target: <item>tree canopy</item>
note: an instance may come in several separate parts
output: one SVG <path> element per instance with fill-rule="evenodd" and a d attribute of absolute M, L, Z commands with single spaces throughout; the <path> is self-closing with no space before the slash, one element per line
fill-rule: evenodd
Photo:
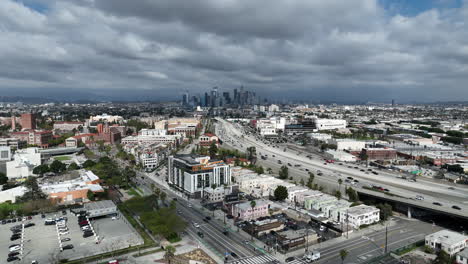
<path fill-rule="evenodd" d="M 286 187 L 281 185 L 279 187 L 278 185 L 274 192 L 274 196 L 276 200 L 281 201 L 285 200 L 288 196 L 288 191 Z"/>

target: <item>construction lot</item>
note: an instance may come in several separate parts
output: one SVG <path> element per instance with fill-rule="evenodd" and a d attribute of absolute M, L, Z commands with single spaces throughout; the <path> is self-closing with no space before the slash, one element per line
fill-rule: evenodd
<path fill-rule="evenodd" d="M 103 217 L 96 219 L 90 221 L 94 235 L 89 237 L 83 238 L 83 232 L 78 223 L 78 217 L 71 213 L 67 210 L 65 215 L 58 211 L 56 214 L 46 214 L 44 218 L 40 215 L 36 215 L 30 220 L 24 221 L 24 224 L 31 223 L 36 225 L 23 229 L 23 238 L 14 241 L 10 241 L 10 237 L 12 233 L 11 227 L 22 224 L 23 222 L 9 223 L 0 225 L 0 263 L 6 263 L 9 251 L 9 246 L 15 244 L 22 246 L 22 250 L 20 250 L 22 261 L 14 261 L 10 263 L 31 263 L 34 259 L 40 263 L 52 263 L 61 259 L 66 259 L 70 260 L 112 251 L 130 246 L 138 245 L 144 242 L 135 230 L 129 224 L 124 217 L 119 214 L 115 217 Z M 44 225 L 46 219 L 55 219 L 61 217 L 67 217 L 66 224 L 67 231 L 60 232 L 56 225 Z M 71 249 L 60 250 L 68 245 L 74 245 Z"/>

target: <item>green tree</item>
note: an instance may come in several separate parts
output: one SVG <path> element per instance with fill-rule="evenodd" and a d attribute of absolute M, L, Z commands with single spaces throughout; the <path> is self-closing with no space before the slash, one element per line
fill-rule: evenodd
<path fill-rule="evenodd" d="M 258 174 L 264 174 L 264 168 L 261 166 L 259 166 L 255 168 L 255 172 Z"/>
<path fill-rule="evenodd" d="M 351 187 L 347 187 L 349 188 L 346 188 L 346 194 L 347 194 L 349 199 L 351 202 L 355 202 L 359 201 L 358 193 Z"/>
<path fill-rule="evenodd" d="M 348 251 L 346 249 L 342 249 L 341 251 L 340 249 L 339 255 L 341 259 L 341 262 L 344 263 L 344 261 L 348 255 Z"/>
<path fill-rule="evenodd" d="M 50 166 L 50 170 L 55 173 L 60 173 L 66 170 L 67 168 L 65 164 L 58 160 L 54 160 Z"/>
<path fill-rule="evenodd" d="M 165 204 L 165 201 L 167 197 L 167 194 L 166 193 L 162 191 L 160 194 L 160 198 L 163 204 Z"/>
<path fill-rule="evenodd" d="M 336 189 L 335 196 L 339 201 L 342 197 L 342 195 L 341 191 L 337 190 Z"/>
<path fill-rule="evenodd" d="M 21 202 L 31 201 L 40 200 L 47 198 L 47 195 L 43 193 L 37 182 L 36 178 L 31 176 L 26 179 L 24 183 L 24 187 L 27 189 L 23 196 L 17 199 Z"/>
<path fill-rule="evenodd" d="M 247 148 L 247 159 L 252 163 L 250 164 L 255 164 L 256 162 L 256 148 L 255 146 L 251 146 Z"/>
<path fill-rule="evenodd" d="M 288 196 L 288 191 L 286 187 L 281 185 L 279 186 L 277 186 L 274 192 L 274 196 L 277 201 L 284 201 Z"/>
<path fill-rule="evenodd" d="M 379 204 L 376 206 L 379 210 L 380 208 L 380 219 L 384 221 L 388 220 L 387 219 L 393 215 L 392 206 L 390 204 L 386 204 L 386 203 L 384 204 Z"/>
<path fill-rule="evenodd" d="M 74 162 L 73 162 L 68 166 L 68 170 L 70 171 L 73 170 L 77 170 L 81 168 Z"/>
<path fill-rule="evenodd" d="M 283 179 L 288 179 L 288 173 L 289 175 L 288 168 L 288 167 L 283 165 L 280 169 L 279 172 L 279 178 L 285 180 Z"/>
<path fill-rule="evenodd" d="M 305 186 L 305 182 L 303 178 L 300 179 L 300 184 L 301 186 Z"/>
<path fill-rule="evenodd" d="M 96 142 L 98 145 L 98 151 L 101 153 L 105 151 L 105 147 L 104 143 L 106 143 L 102 140 L 97 140 Z"/>
<path fill-rule="evenodd" d="M 268 174 L 272 174 L 272 172 L 273 172 L 271 168 L 267 168 L 267 170 Z"/>
<path fill-rule="evenodd" d="M 93 201 L 95 200 L 95 196 L 94 192 L 93 192 L 90 190 L 88 190 L 87 195 L 88 200 Z"/>
<path fill-rule="evenodd" d="M 338 178 L 339 190 L 340 192 L 341 190 L 341 186 L 343 182 L 344 181 L 340 178 L 339 180 Z"/>
<path fill-rule="evenodd" d="M 252 217 L 252 221 L 253 219 L 253 215 L 254 215 L 253 213 L 254 209 L 256 206 L 256 202 L 257 201 L 253 200 L 251 201 L 250 202 L 251 209 L 252 215 L 251 213 Z M 251 240 L 253 240 L 253 237 L 254 229 L 252 226 L 251 231 Z"/>
<path fill-rule="evenodd" d="M 96 165 L 96 162 L 93 161 L 88 159 L 89 160 L 86 160 L 83 164 L 83 168 L 90 168 Z"/>
<path fill-rule="evenodd" d="M 215 158 L 218 151 L 218 148 L 215 141 L 214 141 L 212 142 L 211 143 L 209 149 L 209 154 L 211 158 Z"/>
<path fill-rule="evenodd" d="M 311 172 L 307 173 L 309 174 L 309 178 L 307 183 L 307 187 L 311 189 L 313 189 L 313 184 L 315 175 Z"/>
<path fill-rule="evenodd" d="M 33 173 L 37 175 L 43 176 L 45 173 L 50 172 L 50 169 L 48 165 L 47 164 L 43 164 L 38 166 L 37 166 L 33 169 Z"/>
<path fill-rule="evenodd" d="M 435 264 L 450 264 L 455 263 L 454 261 L 455 259 L 451 257 L 450 256 L 448 253 L 443 250 L 440 250 L 437 254 L 437 256 L 435 260 L 432 262 Z"/>
<path fill-rule="evenodd" d="M 170 264 L 175 255 L 176 249 L 175 247 L 171 245 L 167 245 L 164 249 L 165 253 L 164 255 L 164 259 L 166 260 L 168 264 Z"/>
<path fill-rule="evenodd" d="M 104 148 L 104 151 L 108 156 L 112 150 L 112 146 L 110 145 L 106 145 Z"/>
<path fill-rule="evenodd" d="M 8 182 L 8 178 L 4 173 L 0 172 L 0 185 L 6 184 Z"/>

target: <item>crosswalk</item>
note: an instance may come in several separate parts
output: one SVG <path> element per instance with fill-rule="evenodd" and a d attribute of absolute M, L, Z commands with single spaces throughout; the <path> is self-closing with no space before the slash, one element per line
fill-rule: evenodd
<path fill-rule="evenodd" d="M 270 255 L 259 255 L 255 256 L 247 257 L 230 261 L 226 263 L 235 264 L 278 264 L 282 263 L 282 262 Z M 299 259 L 295 259 L 289 262 L 287 263 L 289 264 L 302 264 L 307 263 Z"/>
<path fill-rule="evenodd" d="M 282 263 L 272 256 L 268 255 L 259 255 L 255 256 L 249 257 L 233 260 L 226 263 L 237 264 L 278 264 Z"/>

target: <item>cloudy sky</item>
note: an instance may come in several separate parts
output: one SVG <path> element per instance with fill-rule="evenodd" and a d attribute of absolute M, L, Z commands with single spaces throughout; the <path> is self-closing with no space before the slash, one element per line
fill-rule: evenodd
<path fill-rule="evenodd" d="M 106 97 L 113 99 L 154 99 L 179 98 L 184 89 L 196 94 L 217 86 L 227 91 L 242 85 L 264 96 L 344 102 L 349 100 L 372 101 L 425 101 L 468 100 L 468 0 L 212 0 L 0 0 L 0 94 L 7 95 L 81 98 Z"/>

